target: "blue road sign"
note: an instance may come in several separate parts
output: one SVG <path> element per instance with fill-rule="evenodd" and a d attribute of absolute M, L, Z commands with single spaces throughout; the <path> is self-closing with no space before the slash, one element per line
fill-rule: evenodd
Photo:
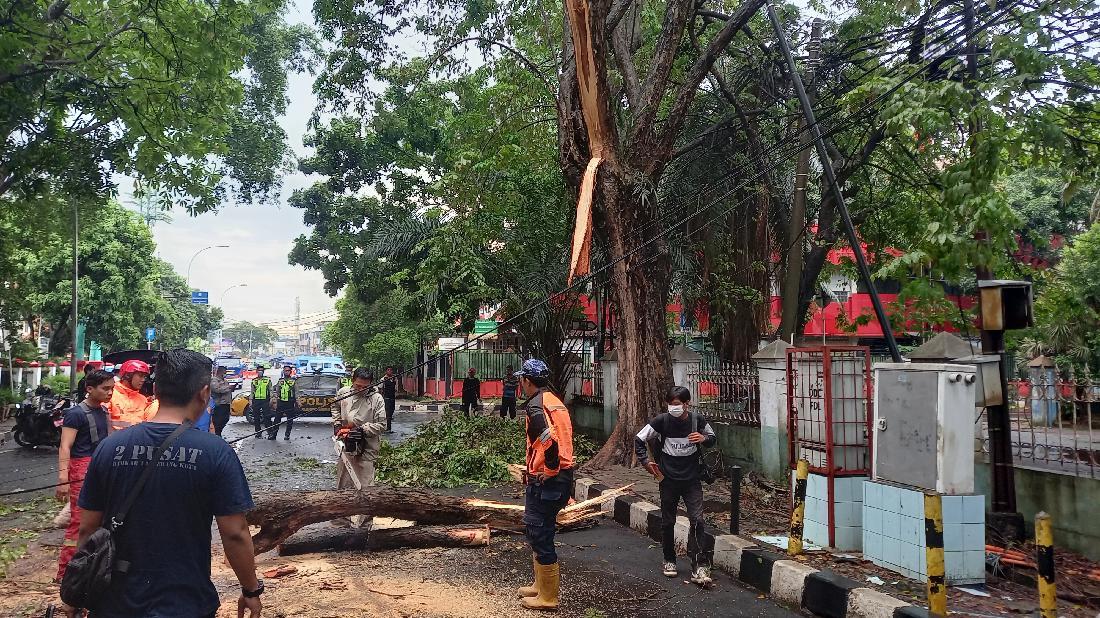
<path fill-rule="evenodd" d="M 156 333 L 156 329 L 152 327 L 147 328 L 145 333 L 147 342 L 151 342 L 155 340 Z"/>
<path fill-rule="evenodd" d="M 209 293 L 205 291 L 191 291 L 191 304 L 209 305 Z"/>

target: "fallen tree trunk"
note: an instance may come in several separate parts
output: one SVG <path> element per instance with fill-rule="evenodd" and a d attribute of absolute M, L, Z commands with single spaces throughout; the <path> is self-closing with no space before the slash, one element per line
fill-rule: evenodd
<path fill-rule="evenodd" d="M 369 530 L 364 528 L 355 529 L 339 528 L 323 528 L 298 532 L 278 546 L 279 554 L 283 556 L 336 551 L 353 551 L 357 550 L 378 551 L 401 548 L 458 547 L 477 547 L 489 545 L 490 529 L 488 525 L 465 524 L 453 526 L 415 526 L 400 528 Z"/>
<path fill-rule="evenodd" d="M 487 525 L 492 528 L 517 532 L 523 530 L 523 506 L 475 499 L 452 497 L 415 489 L 374 486 L 358 490 L 339 490 L 304 492 L 276 492 L 258 497 L 255 508 L 247 513 L 248 524 L 261 527 L 253 538 L 254 550 L 258 554 L 270 551 L 305 525 L 355 515 L 391 517 L 423 524 L 457 524 L 474 523 Z M 560 530 L 564 531 L 585 526 L 600 513 L 600 504 L 612 499 L 623 490 L 605 493 L 597 498 L 568 506 L 560 512 L 557 521 Z"/>

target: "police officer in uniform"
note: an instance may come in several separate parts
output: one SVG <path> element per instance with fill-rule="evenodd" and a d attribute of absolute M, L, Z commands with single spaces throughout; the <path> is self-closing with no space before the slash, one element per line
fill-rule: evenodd
<path fill-rule="evenodd" d="M 273 418 L 270 401 L 272 394 L 272 380 L 264 375 L 265 368 L 261 363 L 257 368 L 257 377 L 251 381 L 251 403 L 255 433 L 259 434 L 265 428 L 271 428 Z"/>
<path fill-rule="evenodd" d="M 278 426 L 282 421 L 284 414 L 287 419 L 284 440 L 289 440 L 293 425 L 293 419 L 298 413 L 296 382 L 292 375 L 292 368 L 284 365 L 281 378 L 275 385 L 274 391 L 275 401 L 275 410 L 274 423 L 268 430 L 268 440 L 275 440 L 278 433 Z"/>
<path fill-rule="evenodd" d="M 556 517 L 571 495 L 574 471 L 572 428 L 569 412 L 562 400 L 549 390 L 549 370 L 544 361 L 531 359 L 524 362 L 520 371 L 515 374 L 520 380 L 520 387 L 527 397 L 526 410 L 526 435 L 525 510 L 523 519 L 527 537 L 533 551 L 534 584 L 517 589 L 524 607 L 530 609 L 552 611 L 558 608 L 560 583 L 558 557 L 555 550 Z"/>

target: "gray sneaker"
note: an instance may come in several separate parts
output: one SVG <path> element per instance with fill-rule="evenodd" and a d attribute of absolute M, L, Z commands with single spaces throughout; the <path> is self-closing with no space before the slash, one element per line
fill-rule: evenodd
<path fill-rule="evenodd" d="M 667 577 L 672 578 L 677 577 L 678 573 L 675 562 L 663 562 L 663 574 Z"/>
<path fill-rule="evenodd" d="M 703 587 L 709 587 L 713 582 L 711 575 L 711 571 L 709 567 L 703 566 L 698 566 L 693 572 L 691 578 L 691 582 Z"/>

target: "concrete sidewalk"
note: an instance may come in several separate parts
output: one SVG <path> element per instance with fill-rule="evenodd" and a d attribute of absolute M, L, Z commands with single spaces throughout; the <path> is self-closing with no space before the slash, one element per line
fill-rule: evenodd
<path fill-rule="evenodd" d="M 816 569 L 800 561 L 788 559 L 774 547 L 762 546 L 752 538 L 719 533 L 708 525 L 702 543 L 714 552 L 714 566 L 742 583 L 757 588 L 782 603 L 815 615 L 836 618 L 913 618 L 929 616 L 926 609 L 898 599 L 831 571 Z M 631 469 L 617 467 L 605 470 L 587 470 L 575 480 L 574 495 L 578 501 L 595 497 L 619 487 L 634 483 L 629 492 L 604 505 L 604 511 L 618 523 L 660 542 L 662 522 L 660 513 L 657 481 L 641 468 Z M 688 519 L 682 515 L 677 518 L 675 536 L 679 551 L 685 552 L 689 527 Z M 706 486 L 705 497 L 721 491 L 716 485 Z M 724 503 L 729 504 L 728 488 Z"/>

